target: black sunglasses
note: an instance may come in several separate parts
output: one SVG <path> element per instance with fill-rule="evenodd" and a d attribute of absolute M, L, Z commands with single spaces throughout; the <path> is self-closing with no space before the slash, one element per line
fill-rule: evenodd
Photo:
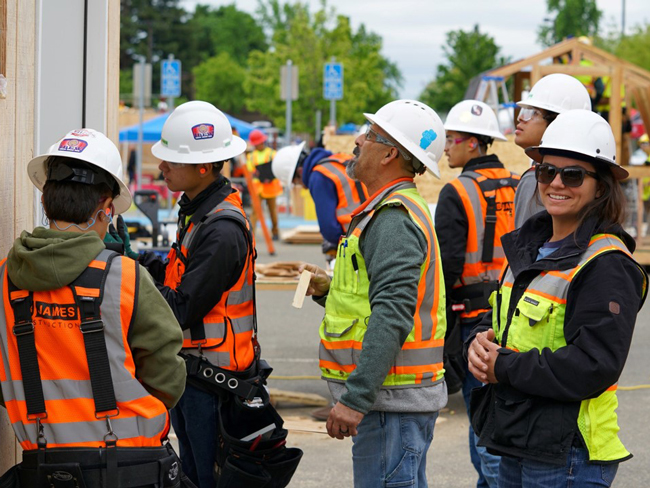
<path fill-rule="evenodd" d="M 589 171 L 580 166 L 572 166 L 561 168 L 562 169 L 548 163 L 541 163 L 536 166 L 535 173 L 536 180 L 540 183 L 549 184 L 554 180 L 559 172 L 563 184 L 568 187 L 578 187 L 582 185 L 586 174 L 596 179 L 599 179 L 597 173 Z"/>

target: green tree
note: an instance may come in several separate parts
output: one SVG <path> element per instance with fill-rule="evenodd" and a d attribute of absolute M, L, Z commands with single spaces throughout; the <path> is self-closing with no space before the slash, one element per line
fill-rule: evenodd
<path fill-rule="evenodd" d="M 344 100 L 337 102 L 337 118 L 339 122 L 363 122 L 363 112 L 373 111 L 396 97 L 396 89 L 400 86 L 401 76 L 396 66 L 381 55 L 382 42 L 380 37 L 367 31 L 364 25 L 354 32 L 347 17 L 338 15 L 323 1 L 319 10 L 312 15 L 305 4 L 280 4 L 279 0 L 260 0 L 258 14 L 263 24 L 272 31 L 270 48 L 267 52 L 253 51 L 249 57 L 249 71 L 245 84 L 247 108 L 268 115 L 278 127 L 285 127 L 285 102 L 280 100 L 280 67 L 290 59 L 299 69 L 299 99 L 292 104 L 293 128 L 295 132 L 308 132 L 312 130 L 316 110 L 321 110 L 325 121 L 329 110 L 329 101 L 323 99 L 323 66 L 333 55 L 344 67 Z"/>
<path fill-rule="evenodd" d="M 598 8 L 595 0 L 547 0 L 547 14 L 555 17 L 549 20 L 538 29 L 538 41 L 545 46 L 550 46 L 559 42 L 568 37 L 591 36 L 597 35 L 602 13 Z"/>
<path fill-rule="evenodd" d="M 447 41 L 443 48 L 447 62 L 437 66 L 436 78 L 427 85 L 420 96 L 420 100 L 428 104 L 436 110 L 446 112 L 454 105 L 462 100 L 472 78 L 485 71 L 500 65 L 505 64 L 506 60 L 502 58 L 497 58 L 500 49 L 492 37 L 479 31 L 479 26 L 475 25 L 472 31 L 455 30 L 447 33 Z"/>
<path fill-rule="evenodd" d="M 225 112 L 238 113 L 244 108 L 244 94 L 243 85 L 246 74 L 246 70 L 225 51 L 215 56 L 210 58 L 198 65 L 193 70 L 195 85 L 195 97 L 213 104 Z"/>
<path fill-rule="evenodd" d="M 615 55 L 640 67 L 650 71 L 650 22 L 644 24 L 638 24 L 632 29 L 632 33 L 623 37 L 620 32 L 612 31 L 606 39 L 596 38 L 596 45 L 610 52 Z"/>

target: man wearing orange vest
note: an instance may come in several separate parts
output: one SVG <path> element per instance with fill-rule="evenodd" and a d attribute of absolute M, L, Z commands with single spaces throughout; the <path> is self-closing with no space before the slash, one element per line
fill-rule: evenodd
<path fill-rule="evenodd" d="M 220 173 L 224 162 L 244 152 L 247 143 L 232 133 L 230 124 L 223 113 L 207 102 L 193 101 L 178 106 L 166 121 L 159 141 L 152 148 L 153 155 L 162 161 L 159 167 L 170 190 L 185 192 L 179 201 L 180 208 L 176 241 L 164 263 L 149 253 L 144 260 L 158 282 L 158 288 L 171 307 L 184 333 L 183 352 L 189 371 L 201 361 L 208 361 L 212 372 L 218 369 L 224 376 L 232 372 L 244 372 L 253 365 L 257 351 L 253 280 L 255 250 L 253 236 L 238 193 Z M 201 488 L 214 488 L 214 468 L 218 429 L 218 395 L 203 389 L 190 374 L 185 393 L 172 413 L 172 422 L 179 439 L 180 453 L 184 469 L 191 480 Z"/>
<path fill-rule="evenodd" d="M 491 291 L 495 289 L 504 260 L 500 239 L 502 235 L 514 229 L 514 196 L 519 177 L 505 168 L 496 155 L 486 153 L 494 139 L 507 140 L 500 131 L 496 114 L 487 104 L 474 100 L 465 100 L 453 106 L 445 121 L 446 138 L 445 151 L 451 168 L 462 168 L 461 175 L 442 188 L 436 209 L 435 224 L 439 238 L 448 305 L 448 319 L 446 359 L 447 384 L 451 385 L 452 372 L 457 376 L 456 386 L 451 388 L 451 393 L 461 388 L 468 412 L 470 390 L 482 385 L 468 372 L 466 362 L 462 358 L 462 343 L 473 327 L 490 308 L 488 301 Z M 499 457 L 490 455 L 485 449 L 476 447 L 474 433 L 470 425 L 469 432 L 470 458 L 479 476 L 477 488 L 495 488 L 498 474 Z"/>
<path fill-rule="evenodd" d="M 170 487 L 182 486 L 179 460 L 169 446 L 163 446 L 169 430 L 168 408 L 174 407 L 185 387 L 185 367 L 178 355 L 182 342 L 182 335 L 172 311 L 159 294 L 148 273 L 137 262 L 106 249 L 102 241 L 113 216 L 128 210 L 132 198 L 122 179 L 122 164 L 118 148 L 101 133 L 88 128 L 72 131 L 27 165 L 31 182 L 42 192 L 42 204 L 50 226 L 22 232 L 5 260 L 0 261 L 0 401 L 5 407 L 23 451 L 23 462 L 11 470 L 0 481 L 1 486 L 52 487 L 84 486 L 91 488 L 129 486 L 150 488 L 166 478 Z"/>
<path fill-rule="evenodd" d="M 278 214 L 277 209 L 276 198 L 283 193 L 282 185 L 278 179 L 274 177 L 271 167 L 271 163 L 276 153 L 276 151 L 266 145 L 267 137 L 260 129 L 254 129 L 249 135 L 249 142 L 255 148 L 248 154 L 247 161 L 247 166 L 249 171 L 254 174 L 254 188 L 250 191 L 256 191 L 262 200 L 266 201 L 272 224 L 272 236 L 273 240 L 279 240 Z M 263 216 L 258 216 L 252 211 L 251 220 L 253 234 L 256 230 L 257 218 L 263 218 Z"/>
<path fill-rule="evenodd" d="M 323 253 L 330 258 L 335 257 L 339 239 L 346 232 L 354 210 L 368 198 L 367 190 L 361 181 L 355 181 L 346 174 L 346 163 L 354 157 L 350 154 L 340 153 L 334 154 L 330 151 L 319 147 L 312 150 L 309 154 L 305 151 L 304 142 L 298 145 L 288 146 L 279 150 L 273 160 L 272 167 L 274 175 L 287 187 L 297 184 L 308 188 L 314 201 L 320 231 L 324 239 L 322 247 Z"/>
<path fill-rule="evenodd" d="M 325 315 L 320 328 L 320 369 L 336 402 L 327 421 L 328 435 L 340 439 L 351 436 L 355 488 L 375 488 L 381 486 L 426 486 L 426 460 L 438 412 L 447 402 L 442 355 L 446 323 L 442 271 L 437 241 L 428 205 L 416 189 L 413 178 L 428 169 L 439 177 L 437 163 L 444 150 L 444 129 L 441 120 L 431 108 L 415 100 L 396 100 L 380 108 L 376 114 L 364 114 L 370 124 L 367 132 L 356 139 L 355 158 L 348 163 L 347 172 L 349 176 L 364 183 L 371 197 L 355 210 L 345 236 L 340 241 L 332 280 L 316 265 L 304 265 L 312 274 L 308 293 L 325 306 Z"/>

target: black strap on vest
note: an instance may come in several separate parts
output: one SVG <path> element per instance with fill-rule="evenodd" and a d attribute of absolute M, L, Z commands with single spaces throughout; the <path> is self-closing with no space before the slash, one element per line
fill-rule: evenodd
<path fill-rule="evenodd" d="M 461 177 L 467 177 L 473 179 L 478 185 L 487 204 L 484 226 L 484 235 L 481 262 L 493 262 L 495 232 L 497 220 L 496 211 L 496 191 L 502 188 L 507 187 L 516 188 L 519 180 L 511 177 L 494 179 L 487 179 L 480 181 L 477 179 L 483 176 L 479 173 L 471 171 L 460 174 Z M 490 192 L 495 192 L 491 197 L 485 194 Z"/>

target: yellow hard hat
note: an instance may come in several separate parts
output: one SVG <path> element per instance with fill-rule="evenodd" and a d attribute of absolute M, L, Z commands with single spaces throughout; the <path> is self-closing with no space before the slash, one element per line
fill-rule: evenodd
<path fill-rule="evenodd" d="M 645 133 L 638 139 L 638 143 L 640 144 L 644 144 L 650 143 L 650 138 L 647 133 Z"/>

